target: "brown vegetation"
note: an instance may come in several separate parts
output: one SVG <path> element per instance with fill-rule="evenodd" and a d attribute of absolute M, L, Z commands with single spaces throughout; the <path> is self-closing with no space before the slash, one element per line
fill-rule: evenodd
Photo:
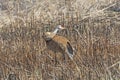
<path fill-rule="evenodd" d="M 45 22 L 41 20 L 44 18 L 42 17 L 41 16 L 39 20 L 37 20 L 34 15 L 30 17 L 30 19 L 22 21 L 21 19 L 16 19 L 15 22 L 12 22 L 8 25 L 4 25 L 4 27 L 1 27 L 0 32 L 0 79 L 3 80 L 9 78 L 10 74 L 15 74 L 16 78 L 22 80 L 76 80 L 119 80 L 120 78 L 120 24 L 120 12 L 106 11 L 102 11 L 105 13 L 99 13 L 103 15 L 98 15 L 93 17 L 92 15 L 82 17 L 80 16 L 80 12 L 75 12 L 74 17 L 69 13 L 68 12 L 66 17 L 64 14 L 61 14 L 61 17 L 54 22 L 51 21 L 53 20 L 45 19 Z M 69 59 L 66 60 L 66 63 L 63 63 L 61 58 L 60 57 L 60 53 L 58 53 L 56 57 L 54 53 L 46 49 L 46 45 L 42 37 L 43 32 L 53 30 L 56 25 L 59 25 L 57 24 L 62 24 L 63 26 L 67 28 L 67 30 L 59 33 L 59 35 L 60 35 L 64 36 L 70 40 L 72 44 L 76 51 L 74 58 L 74 61 L 77 65 L 80 70 L 79 72 L 76 68 L 76 65 Z M 57 64 L 55 64 L 55 61 L 57 61 Z"/>

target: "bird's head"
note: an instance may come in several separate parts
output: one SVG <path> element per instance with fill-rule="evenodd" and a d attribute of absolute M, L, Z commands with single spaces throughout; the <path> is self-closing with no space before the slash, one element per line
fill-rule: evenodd
<path fill-rule="evenodd" d="M 67 29 L 65 28 L 60 25 L 59 24 L 56 28 L 60 30 L 62 30 Z"/>

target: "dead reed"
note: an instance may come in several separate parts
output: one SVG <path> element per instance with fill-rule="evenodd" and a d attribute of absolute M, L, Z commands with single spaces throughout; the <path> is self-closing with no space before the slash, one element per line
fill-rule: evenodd
<path fill-rule="evenodd" d="M 67 15 L 63 13 L 59 14 L 62 17 L 54 19 L 54 21 L 47 19 L 41 15 L 39 19 L 36 19 L 35 15 L 34 10 L 33 8 L 33 12 L 29 18 L 30 19 L 24 18 L 23 19 L 17 18 L 16 17 L 15 22 L 12 22 L 8 25 L 3 25 L 5 26 L 0 29 L 0 80 L 4 80 L 9 78 L 11 74 L 15 74 L 16 79 L 19 80 L 119 80 L 120 78 L 120 25 L 120 21 L 119 16 L 120 18 L 120 13 L 118 12 L 108 11 L 104 11 L 104 13 L 99 13 L 103 15 L 101 15 L 93 17 L 94 16 L 81 17 L 80 12 L 76 12 L 73 17 L 72 13 L 67 13 Z M 46 49 L 46 45 L 42 37 L 43 32 L 53 30 L 56 25 L 57 25 L 60 24 L 67 28 L 67 30 L 59 33 L 59 35 L 61 35 L 67 37 L 71 42 L 76 51 L 74 58 L 74 60 L 79 68 L 80 72 L 77 71 L 74 64 L 68 59 L 66 64 L 63 63 L 61 59 L 59 54 L 57 54 L 57 58 L 58 64 L 54 64 L 55 62 L 55 57 L 54 53 Z"/>

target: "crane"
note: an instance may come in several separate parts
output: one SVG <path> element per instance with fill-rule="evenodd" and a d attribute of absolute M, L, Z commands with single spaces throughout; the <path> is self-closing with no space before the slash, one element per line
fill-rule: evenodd
<path fill-rule="evenodd" d="M 47 48 L 55 53 L 58 52 L 62 53 L 63 55 L 67 53 L 67 54 L 71 60 L 76 66 L 76 68 L 80 74 L 80 70 L 78 66 L 74 60 L 73 59 L 74 54 L 74 50 L 72 46 L 71 45 L 70 41 L 66 38 L 62 36 L 58 35 L 57 36 L 58 31 L 60 31 L 65 29 L 67 28 L 65 28 L 60 25 L 58 25 L 53 32 L 47 32 L 43 33 L 43 35 L 42 36 L 46 43 Z"/>
<path fill-rule="evenodd" d="M 64 29 L 66 29 L 60 25 L 58 25 L 53 32 L 47 32 L 43 33 L 43 36 L 42 36 L 46 43 L 48 49 L 53 51 L 54 52 L 59 52 L 63 54 L 67 53 L 69 57 L 69 58 L 73 60 L 74 51 L 72 46 L 71 45 L 70 41 L 66 38 L 62 36 L 57 35 L 58 31 L 60 31 Z"/>

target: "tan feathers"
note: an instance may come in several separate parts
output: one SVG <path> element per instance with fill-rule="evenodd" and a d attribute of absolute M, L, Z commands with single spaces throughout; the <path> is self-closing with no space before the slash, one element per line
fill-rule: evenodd
<path fill-rule="evenodd" d="M 56 34 L 58 32 L 56 31 L 58 28 L 53 32 L 47 32 L 43 34 L 43 38 L 46 42 L 47 47 L 48 49 L 53 51 L 54 52 L 59 52 L 63 54 L 67 53 L 70 58 L 73 59 L 74 52 L 69 40 L 66 38 L 62 36 L 60 36 Z M 60 28 L 60 27 L 59 26 L 59 28 Z"/>

